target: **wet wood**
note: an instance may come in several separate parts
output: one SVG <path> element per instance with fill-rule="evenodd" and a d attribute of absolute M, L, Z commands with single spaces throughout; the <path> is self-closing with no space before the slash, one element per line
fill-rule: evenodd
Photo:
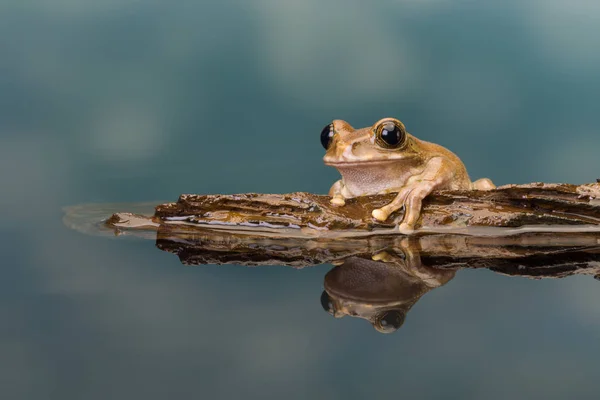
<path fill-rule="evenodd" d="M 394 194 L 367 196 L 348 200 L 345 206 L 337 207 L 330 204 L 328 196 L 300 192 L 288 194 L 181 195 L 178 201 L 157 206 L 153 221 L 163 226 L 177 225 L 177 229 L 196 229 L 200 227 L 224 227 L 249 229 L 256 231 L 271 231 L 284 228 L 310 234 L 337 231 L 364 231 L 368 232 L 395 227 L 402 219 L 402 211 L 395 212 L 384 222 L 377 222 L 371 215 L 371 211 L 388 203 L 393 199 Z M 433 228 L 490 227 L 517 227 L 533 225 L 600 225 L 600 183 L 580 185 L 533 183 L 525 185 L 506 185 L 491 191 L 452 191 L 436 192 L 425 199 L 421 217 L 417 227 Z"/>
<path fill-rule="evenodd" d="M 383 224 L 371 218 L 371 210 L 382 206 L 393 198 L 393 194 L 351 199 L 344 208 L 330 205 L 328 196 L 300 193 L 277 195 L 252 194 L 230 195 L 182 195 L 177 202 L 158 205 L 153 216 L 129 213 L 116 213 L 104 225 L 119 234 L 147 237 L 151 232 L 159 249 L 176 254 L 187 265 L 210 264 L 277 265 L 304 267 L 328 263 L 338 264 L 351 257 L 369 257 L 383 251 L 398 255 L 395 264 L 403 263 L 402 259 L 411 260 L 411 264 L 441 269 L 484 268 L 506 274 L 533 277 L 561 277 L 577 274 L 600 275 L 600 183 L 576 185 L 535 183 L 527 185 L 508 185 L 491 191 L 437 192 L 425 200 L 419 229 L 416 235 L 400 235 L 392 229 L 403 218 L 401 213 L 394 214 Z M 525 226 L 538 228 L 534 230 L 512 229 Z"/>

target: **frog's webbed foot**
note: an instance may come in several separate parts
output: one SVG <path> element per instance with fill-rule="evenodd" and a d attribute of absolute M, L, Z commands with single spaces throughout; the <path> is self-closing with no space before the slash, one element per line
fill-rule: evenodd
<path fill-rule="evenodd" d="M 475 190 L 491 190 L 497 188 L 494 184 L 490 179 L 486 178 L 482 178 L 472 182 L 471 187 Z"/>
<path fill-rule="evenodd" d="M 344 206 L 345 204 L 345 199 L 340 195 L 336 195 L 330 199 L 330 203 L 335 206 Z"/>
<path fill-rule="evenodd" d="M 404 249 L 393 249 L 383 250 L 376 253 L 371 256 L 371 260 L 387 263 L 399 265 L 404 265 L 407 259 L 407 257 L 403 250 Z M 402 245 L 405 246 L 405 244 Z"/>
<path fill-rule="evenodd" d="M 418 239 L 407 237 L 402 238 L 397 247 L 380 251 L 372 255 L 371 257 L 373 261 L 379 261 L 392 264 L 403 269 L 408 273 L 414 276 L 418 276 L 419 271 L 423 268 L 420 256 L 421 247 Z"/>
<path fill-rule="evenodd" d="M 371 257 L 373 261 L 379 261 L 387 263 L 393 263 L 396 261 L 396 257 L 395 257 L 387 251 L 384 250 L 374 254 Z"/>
<path fill-rule="evenodd" d="M 394 212 L 389 209 L 388 210 L 389 205 L 388 203 L 388 205 L 383 207 L 379 209 L 374 209 L 372 212 L 372 216 L 377 220 L 382 222 L 385 221 L 392 212 Z"/>
<path fill-rule="evenodd" d="M 398 232 L 407 235 L 409 235 L 415 232 L 415 230 L 414 225 L 411 225 L 405 222 L 403 222 L 397 227 Z"/>
<path fill-rule="evenodd" d="M 372 216 L 377 220 L 382 222 L 386 221 L 390 214 L 391 214 L 404 206 L 405 200 L 409 192 L 407 187 L 400 189 L 397 195 L 392 202 L 378 209 L 374 209 L 372 212 Z"/>

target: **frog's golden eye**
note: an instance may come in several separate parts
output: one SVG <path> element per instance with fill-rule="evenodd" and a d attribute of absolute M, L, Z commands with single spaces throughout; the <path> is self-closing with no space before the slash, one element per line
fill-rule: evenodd
<path fill-rule="evenodd" d="M 380 332 L 385 333 L 391 333 L 396 331 L 403 325 L 405 317 L 404 313 L 396 310 L 390 310 L 377 317 L 373 324 L 376 329 Z"/>
<path fill-rule="evenodd" d="M 330 125 L 325 126 L 321 132 L 321 143 L 326 150 L 328 150 L 329 146 L 330 146 L 335 132 L 334 131 L 333 124 L 328 124 Z"/>
<path fill-rule="evenodd" d="M 404 127 L 398 124 L 393 121 L 386 121 L 379 125 L 376 129 L 376 140 L 378 144 L 382 147 L 392 149 L 398 148 L 402 146 L 406 138 L 406 133 Z"/>

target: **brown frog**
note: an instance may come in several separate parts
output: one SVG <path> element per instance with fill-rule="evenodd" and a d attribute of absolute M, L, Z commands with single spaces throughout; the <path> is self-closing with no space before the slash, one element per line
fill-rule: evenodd
<path fill-rule="evenodd" d="M 402 122 L 393 118 L 385 118 L 366 128 L 356 129 L 343 120 L 335 120 L 324 128 L 321 134 L 321 142 L 327 151 L 323 159 L 325 163 L 338 169 L 343 178 L 333 184 L 329 192 L 332 204 L 340 206 L 345 205 L 345 200 L 360 196 L 388 193 L 398 193 L 394 200 L 383 207 L 372 211 L 372 216 L 379 221 L 385 221 L 391 213 L 403 207 L 405 211 L 404 218 L 398 229 L 402 233 L 412 233 L 419 218 L 423 199 L 434 190 L 489 190 L 496 187 L 491 180 L 486 178 L 471 182 L 464 164 L 454 153 L 439 145 L 420 140 L 407 132 Z"/>

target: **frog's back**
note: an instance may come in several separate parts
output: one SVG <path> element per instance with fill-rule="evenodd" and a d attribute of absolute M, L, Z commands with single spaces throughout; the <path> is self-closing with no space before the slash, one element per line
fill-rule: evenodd
<path fill-rule="evenodd" d="M 465 166 L 461 159 L 454 153 L 445 147 L 435 143 L 425 141 L 412 136 L 413 140 L 415 140 L 424 151 L 424 154 L 428 154 L 429 159 L 436 157 L 441 157 L 444 161 L 449 163 L 454 172 L 454 178 L 441 185 L 438 189 L 458 190 L 471 189 L 471 181 Z"/>

